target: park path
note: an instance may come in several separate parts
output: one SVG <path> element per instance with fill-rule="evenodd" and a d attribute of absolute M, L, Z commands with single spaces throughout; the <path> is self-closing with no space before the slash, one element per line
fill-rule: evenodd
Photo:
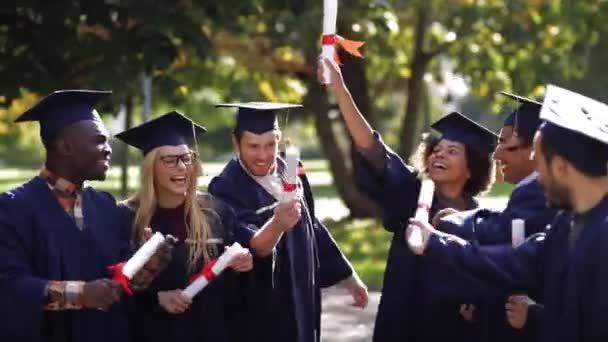
<path fill-rule="evenodd" d="M 370 300 L 368 305 L 364 310 L 348 305 L 353 301 L 344 289 L 334 287 L 323 291 L 323 307 L 321 337 L 321 342 L 367 342 L 371 341 L 376 314 L 380 296 L 379 292 L 374 291 L 370 293 Z"/>

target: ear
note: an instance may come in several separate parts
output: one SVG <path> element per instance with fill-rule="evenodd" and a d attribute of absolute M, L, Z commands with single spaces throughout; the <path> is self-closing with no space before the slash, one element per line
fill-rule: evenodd
<path fill-rule="evenodd" d="M 282 131 L 278 129 L 274 131 L 275 135 L 275 140 L 278 142 L 280 142 L 282 138 Z"/>
<path fill-rule="evenodd" d="M 566 178 L 571 172 L 572 165 L 565 159 L 561 156 L 559 155 L 555 155 L 549 166 L 551 170 L 556 177 L 556 178 L 561 179 Z"/>
<path fill-rule="evenodd" d="M 57 151 L 61 154 L 59 155 L 68 156 L 72 156 L 74 153 L 74 148 L 69 139 L 63 138 L 65 137 L 61 137 L 57 139 L 56 144 Z"/>

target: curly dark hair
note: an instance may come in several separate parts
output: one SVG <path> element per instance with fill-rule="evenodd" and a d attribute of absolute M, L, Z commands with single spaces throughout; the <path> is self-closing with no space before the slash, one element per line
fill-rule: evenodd
<path fill-rule="evenodd" d="M 469 144 L 464 144 L 467 167 L 472 175 L 464 186 L 463 193 L 469 196 L 474 197 L 484 193 L 490 189 L 494 181 L 495 175 L 495 166 L 491 154 L 486 154 L 482 153 L 475 147 Z M 421 142 L 418 146 L 416 153 L 412 157 L 412 162 L 415 167 L 425 173 L 428 173 L 428 159 L 435 147 L 441 140 L 439 136 L 428 133 L 423 133 Z"/>

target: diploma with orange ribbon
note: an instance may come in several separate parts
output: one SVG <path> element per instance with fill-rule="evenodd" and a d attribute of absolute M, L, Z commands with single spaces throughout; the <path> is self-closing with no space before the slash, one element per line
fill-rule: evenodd
<path fill-rule="evenodd" d="M 236 242 L 229 247 L 228 247 L 222 255 L 217 259 L 212 260 L 206 265 L 205 265 L 201 271 L 190 278 L 190 284 L 181 293 L 190 299 L 191 299 L 199 293 L 212 281 L 226 269 L 235 258 L 241 255 L 245 255 L 249 253 L 248 249 L 243 247 L 238 243 Z"/>
<path fill-rule="evenodd" d="M 342 37 L 336 34 L 336 25 L 338 9 L 338 0 L 324 0 L 323 13 L 322 48 L 321 57 L 325 59 L 335 60 L 339 65 L 341 63 L 336 52 L 336 46 L 340 47 L 348 53 L 354 56 L 362 58 L 363 56 L 358 49 L 365 44 L 365 42 L 349 40 Z M 322 64 L 324 80 L 328 83 L 330 82 L 330 75 L 329 71 L 324 64 Z"/>

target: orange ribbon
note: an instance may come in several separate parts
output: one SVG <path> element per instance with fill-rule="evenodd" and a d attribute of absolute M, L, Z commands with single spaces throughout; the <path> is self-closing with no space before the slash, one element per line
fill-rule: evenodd
<path fill-rule="evenodd" d="M 351 55 L 360 58 L 364 58 L 363 54 L 360 52 L 360 48 L 365 44 L 365 42 L 346 39 L 336 34 L 329 35 L 322 35 L 322 45 L 335 45 Z M 337 53 L 334 55 L 334 59 L 339 65 L 343 65 Z"/>

